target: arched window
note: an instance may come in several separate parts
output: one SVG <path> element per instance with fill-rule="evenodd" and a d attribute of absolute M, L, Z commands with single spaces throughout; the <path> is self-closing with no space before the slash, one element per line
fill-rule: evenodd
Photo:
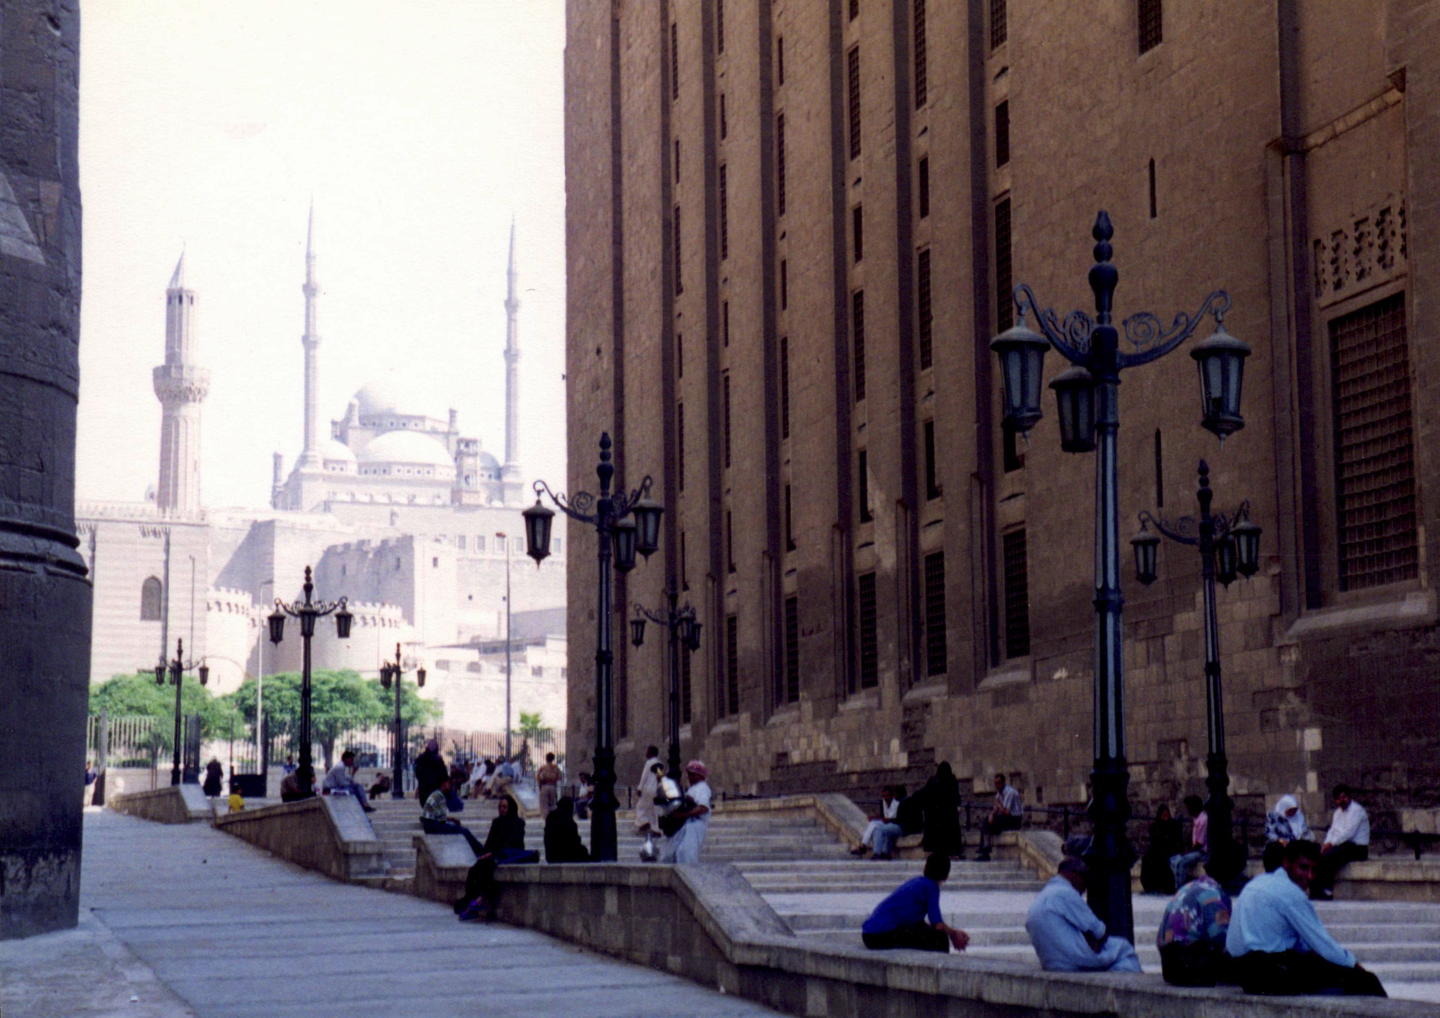
<path fill-rule="evenodd" d="M 162 605 L 162 585 L 158 577 L 148 577 L 142 584 L 141 595 L 140 620 L 145 621 L 157 621 L 161 619 Z"/>

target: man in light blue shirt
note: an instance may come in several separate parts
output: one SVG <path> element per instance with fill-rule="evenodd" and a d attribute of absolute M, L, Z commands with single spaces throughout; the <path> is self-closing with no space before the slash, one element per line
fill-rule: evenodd
<path fill-rule="evenodd" d="M 1360 966 L 1352 953 L 1341 946 L 1325 929 L 1307 895 L 1321 853 L 1315 843 L 1298 839 L 1286 845 L 1281 868 L 1251 880 L 1235 901 L 1226 941 L 1226 952 L 1236 960 L 1235 967 L 1243 989 L 1249 993 L 1290 995 L 1295 994 L 1359 995 L 1387 996 L 1377 977 Z"/>
<path fill-rule="evenodd" d="M 1049 971 L 1101 971 L 1142 972 L 1133 944 L 1121 937 L 1107 936 L 1105 925 L 1088 906 L 1082 897 L 1089 868 L 1078 858 L 1069 855 L 1060 863 L 1057 875 L 1046 884 L 1028 912 L 1025 927 L 1044 970 Z"/>

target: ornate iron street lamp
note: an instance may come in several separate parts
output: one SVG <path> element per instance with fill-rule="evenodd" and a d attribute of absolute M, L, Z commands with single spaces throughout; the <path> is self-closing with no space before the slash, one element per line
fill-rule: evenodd
<path fill-rule="evenodd" d="M 1157 553 L 1161 535 L 1182 544 L 1197 547 L 1201 558 L 1204 623 L 1204 662 L 1208 737 L 1207 774 L 1210 855 L 1235 871 L 1218 875 L 1223 879 L 1234 878 L 1244 862 L 1233 850 L 1232 814 L 1234 805 L 1228 794 L 1228 762 L 1225 745 L 1219 634 L 1215 595 L 1215 580 L 1227 586 L 1239 575 L 1248 578 L 1258 572 L 1261 528 L 1249 520 L 1249 502 L 1245 500 L 1231 516 L 1211 514 L 1212 494 L 1207 463 L 1202 459 L 1198 466 L 1199 518 L 1181 517 L 1174 525 L 1146 511 L 1140 513 L 1141 530 L 1131 541 L 1135 554 L 1137 579 L 1147 586 L 1157 578 Z M 1158 534 L 1148 529 L 1152 523 Z"/>
<path fill-rule="evenodd" d="M 688 654 L 699 649 L 702 624 L 698 622 L 694 608 L 689 604 L 677 609 L 677 593 L 673 587 L 667 590 L 668 610 L 661 612 L 653 612 L 637 602 L 632 606 L 635 614 L 630 623 L 632 644 L 637 648 L 643 645 L 646 619 L 668 629 L 670 684 L 668 702 L 668 715 L 669 745 L 667 774 L 680 775 L 680 653 L 682 646 Z"/>
<path fill-rule="evenodd" d="M 594 526 L 597 534 L 598 588 L 597 598 L 596 677 L 596 745 L 594 759 L 595 796 L 592 806 L 592 856 L 598 861 L 613 861 L 617 858 L 616 809 L 612 698 L 612 554 L 614 568 L 624 574 L 634 567 L 636 551 L 648 558 L 657 548 L 662 507 L 648 497 L 653 479 L 647 475 L 636 490 L 611 493 L 611 483 L 615 470 L 611 455 L 612 442 L 608 433 L 601 433 L 596 471 L 600 486 L 599 497 L 583 491 L 570 496 L 553 492 L 543 480 L 535 481 L 536 503 L 523 512 L 528 553 L 538 564 L 547 557 L 554 512 L 542 504 L 541 495 L 547 496 L 567 517 Z"/>
<path fill-rule="evenodd" d="M 181 742 L 182 710 L 181 701 L 183 672 L 195 670 L 202 686 L 208 684 L 209 666 L 203 661 L 188 661 L 184 660 L 183 639 L 176 639 L 176 657 L 167 663 L 163 657 L 153 669 L 157 685 L 164 685 L 167 674 L 175 689 L 174 730 L 173 757 L 171 779 L 171 786 L 180 786 L 182 777 L 181 756 Z"/>
<path fill-rule="evenodd" d="M 312 601 L 313 587 L 311 566 L 306 566 L 304 574 L 303 601 L 286 603 L 277 597 L 274 610 L 268 617 L 270 642 L 278 645 L 283 640 L 286 615 L 299 619 L 302 644 L 302 685 L 301 694 L 300 759 L 297 771 L 300 790 L 305 797 L 313 794 L 313 782 L 314 776 L 311 747 L 311 641 L 314 635 L 316 619 L 331 614 L 335 615 L 337 635 L 341 640 L 349 637 L 353 616 L 347 609 L 347 599 L 343 596 L 336 602 Z"/>
<path fill-rule="evenodd" d="M 405 770 L 404 733 L 402 718 L 402 690 L 403 662 L 401 644 L 397 642 L 394 662 L 383 662 L 380 669 L 380 680 L 383 688 L 389 690 L 393 682 L 394 692 L 394 710 L 392 764 L 392 783 L 391 798 L 404 799 L 403 783 Z M 423 688 L 427 677 L 426 669 L 421 665 L 415 669 L 417 688 Z"/>
<path fill-rule="evenodd" d="M 1231 303 L 1223 289 L 1209 293 L 1194 316 L 1178 312 L 1169 328 L 1152 312 L 1139 312 L 1123 320 L 1124 344 L 1111 316 L 1118 271 L 1111 262 L 1113 229 L 1107 213 L 1101 210 L 1092 229 L 1095 262 L 1087 278 L 1095 297 L 1096 317 L 1075 309 L 1060 319 L 1052 309 L 1041 310 L 1030 287 L 1022 282 L 1013 290 L 1019 321 L 990 343 L 999 357 L 1004 388 L 1004 427 L 1011 432 L 1027 432 L 1040 418 L 1040 387 L 1045 352 L 1052 346 L 1073 365 L 1050 384 L 1056 392 L 1062 450 L 1076 452 L 1096 450 L 1094 747 L 1091 814 L 1095 831 L 1090 854 L 1090 904 L 1112 933 L 1134 939 L 1129 873 L 1134 855 L 1126 837 L 1128 773 L 1124 742 L 1122 608 L 1118 522 L 1118 391 L 1120 370 L 1157 360 L 1189 338 L 1206 315 L 1214 316 L 1215 332 L 1190 352 L 1198 364 L 1202 391 L 1202 425 L 1222 439 L 1244 426 L 1239 407 L 1244 360 L 1250 347 L 1225 333 L 1222 320 Z M 1043 335 L 1026 326 L 1025 314 L 1033 312 Z"/>

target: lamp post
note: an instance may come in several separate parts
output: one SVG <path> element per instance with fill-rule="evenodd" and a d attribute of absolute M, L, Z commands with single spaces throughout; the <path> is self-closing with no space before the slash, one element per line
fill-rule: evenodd
<path fill-rule="evenodd" d="M 305 567 L 303 589 L 304 601 L 286 603 L 277 597 L 274 610 L 268 617 L 270 642 L 278 645 L 283 639 L 285 619 L 287 615 L 299 619 L 302 644 L 302 685 L 301 692 L 300 759 L 297 771 L 300 790 L 305 797 L 313 794 L 313 772 L 311 746 L 311 641 L 314 635 L 316 619 L 334 613 L 338 639 L 349 638 L 353 616 L 346 607 L 347 600 L 344 596 L 334 602 L 312 601 L 313 587 L 311 566 Z"/>
<path fill-rule="evenodd" d="M 402 688 L 403 664 L 401 644 L 397 642 L 394 662 L 383 662 L 380 669 L 380 680 L 383 688 L 387 690 L 394 686 L 394 721 L 392 759 L 392 781 L 391 798 L 404 799 L 403 782 L 405 764 L 402 713 Z M 423 665 L 415 668 L 417 688 L 424 688 L 427 673 Z"/>
<path fill-rule="evenodd" d="M 539 564 L 548 555 L 554 512 L 540 502 L 542 493 L 570 518 L 593 525 L 597 534 L 597 628 L 595 664 L 596 684 L 596 745 L 594 759 L 595 794 L 592 809 L 592 856 L 599 861 L 613 861 L 617 858 L 615 776 L 612 712 L 612 553 L 614 568 L 624 574 L 634 567 L 636 550 L 647 557 L 658 548 L 661 505 L 648 498 L 653 480 L 647 475 L 636 490 L 612 493 L 611 484 L 615 469 L 611 455 L 612 442 L 608 433 L 601 433 L 596 471 L 600 486 L 599 497 L 583 491 L 570 496 L 553 492 L 543 480 L 535 482 L 536 503 L 524 511 L 528 554 Z"/>
<path fill-rule="evenodd" d="M 1161 535 L 1182 544 L 1197 547 L 1201 558 L 1208 749 L 1207 776 L 1210 856 L 1235 872 L 1216 872 L 1222 880 L 1235 877 L 1243 862 L 1233 851 L 1232 802 L 1228 795 L 1228 762 L 1225 747 L 1221 670 L 1215 584 L 1217 579 L 1227 587 L 1239 574 L 1247 579 L 1258 571 L 1261 528 L 1250 520 L 1248 499 L 1230 516 L 1210 512 L 1213 498 L 1207 462 L 1200 460 L 1198 467 L 1199 518 L 1183 517 L 1173 525 L 1145 510 L 1139 514 L 1141 529 L 1131 541 L 1135 556 L 1137 580 L 1148 586 L 1157 578 L 1157 553 Z M 1151 523 L 1159 534 L 1148 530 Z"/>
<path fill-rule="evenodd" d="M 698 622 L 694 608 L 689 604 L 677 609 L 677 593 L 672 586 L 666 593 L 669 608 L 663 612 L 653 612 L 637 602 L 632 606 L 635 614 L 630 623 L 632 644 L 637 648 L 643 645 L 646 619 L 668 629 L 670 684 L 668 702 L 668 715 L 669 747 L 667 771 L 672 776 L 680 774 L 680 652 L 682 645 L 688 654 L 699 649 L 702 624 Z"/>
<path fill-rule="evenodd" d="M 505 758 L 508 763 L 512 758 L 512 736 L 511 732 L 512 706 L 512 686 L 511 681 L 512 659 L 512 637 L 511 624 L 512 618 L 511 595 L 511 560 L 508 534 L 498 531 L 495 536 L 502 544 L 505 555 L 506 577 L 506 589 L 505 602 L 506 606 L 505 705 Z"/>
<path fill-rule="evenodd" d="M 261 776 L 265 778 L 268 792 L 267 744 L 264 735 L 263 694 L 264 666 L 264 639 L 258 643 L 258 660 L 256 702 L 256 729 L 257 769 Z M 273 589 L 274 581 L 273 577 L 262 582 L 259 589 L 263 591 L 267 586 Z"/>
<path fill-rule="evenodd" d="M 173 759 L 170 785 L 177 786 L 181 784 L 182 771 L 181 766 L 182 686 L 183 672 L 192 670 L 196 671 L 202 686 L 208 684 L 209 668 L 203 661 L 185 661 L 182 639 L 177 638 L 175 658 L 166 663 L 163 657 L 153 669 L 157 685 L 164 685 L 167 675 L 175 690 Z"/>
<path fill-rule="evenodd" d="M 1124 739 L 1122 614 L 1118 520 L 1118 395 L 1120 370 L 1157 360 L 1189 338 L 1206 314 L 1214 317 L 1216 331 L 1190 352 L 1198 364 L 1202 390 L 1202 426 L 1222 439 L 1244 426 L 1239 407 L 1244 360 L 1250 347 L 1226 333 L 1222 322 L 1231 300 L 1224 290 L 1210 292 L 1194 315 L 1178 312 L 1169 328 L 1152 312 L 1139 312 L 1123 320 L 1124 350 L 1111 313 L 1119 273 L 1111 262 L 1113 229 L 1107 213 L 1101 210 L 1092 229 L 1095 260 L 1087 278 L 1095 298 L 1096 318 L 1076 309 L 1061 319 L 1050 309 L 1041 310 L 1030 287 L 1022 282 L 1013 290 L 1019 321 L 990 343 L 1000 359 L 1003 386 L 1004 426 L 1009 432 L 1027 432 L 1041 418 L 1040 391 L 1044 354 L 1052 346 L 1073 365 L 1054 379 L 1062 449 L 1069 452 L 1097 451 L 1094 558 L 1095 580 L 1094 757 L 1091 812 L 1094 832 L 1090 854 L 1090 904 L 1112 933 L 1134 939 L 1129 873 L 1134 855 L 1126 837 L 1128 773 Z M 1033 312 L 1043 335 L 1025 326 L 1025 313 Z"/>

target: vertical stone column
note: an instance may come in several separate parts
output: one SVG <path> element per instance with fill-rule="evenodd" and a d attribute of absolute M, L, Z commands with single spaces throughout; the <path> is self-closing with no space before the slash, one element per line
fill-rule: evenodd
<path fill-rule="evenodd" d="M 72 926 L 77 922 L 90 630 L 90 589 L 75 537 L 74 494 L 79 308 L 81 289 L 81 208 L 78 181 L 78 0 L 0 0 L 0 761 L 0 937 L 11 938 Z"/>

